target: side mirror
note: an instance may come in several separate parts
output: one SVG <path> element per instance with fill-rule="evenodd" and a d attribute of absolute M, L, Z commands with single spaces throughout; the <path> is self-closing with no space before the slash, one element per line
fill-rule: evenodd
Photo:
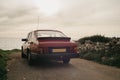
<path fill-rule="evenodd" d="M 29 41 L 25 38 L 23 39 L 21 40 L 23 41 Z"/>

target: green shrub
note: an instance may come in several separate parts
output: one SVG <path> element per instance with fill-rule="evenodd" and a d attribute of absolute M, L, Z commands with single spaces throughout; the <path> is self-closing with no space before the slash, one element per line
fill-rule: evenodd
<path fill-rule="evenodd" d="M 6 61 L 8 58 L 6 54 L 2 52 L 1 54 L 0 52 L 0 80 L 6 80 L 6 72 L 7 74 L 6 67 Z"/>
<path fill-rule="evenodd" d="M 119 67 L 120 67 L 120 54 L 113 54 L 115 55 L 111 55 L 111 57 L 105 57 L 107 58 L 103 60 L 102 63 L 108 65 Z"/>
<path fill-rule="evenodd" d="M 92 35 L 94 36 L 86 37 L 82 38 L 78 40 L 81 44 L 84 44 L 86 40 L 89 40 L 93 42 L 101 42 L 106 43 L 110 41 L 112 39 L 110 38 L 99 35 Z"/>
<path fill-rule="evenodd" d="M 92 60 L 98 62 L 102 61 L 101 60 L 101 54 L 97 53 L 93 52 L 95 53 L 88 53 L 83 56 L 83 58 L 84 58 L 88 60 Z"/>
<path fill-rule="evenodd" d="M 6 70 L 7 60 L 9 59 L 8 55 L 11 53 L 21 51 L 17 49 L 9 50 L 1 50 L 0 48 L 0 80 L 7 80 L 7 76 L 6 75 L 7 71 Z"/>
<path fill-rule="evenodd" d="M 19 52 L 21 50 L 17 49 L 9 50 L 4 50 L 0 49 L 0 80 L 7 80 L 6 72 L 7 74 L 6 68 L 8 57 L 8 55 L 14 52 Z"/>

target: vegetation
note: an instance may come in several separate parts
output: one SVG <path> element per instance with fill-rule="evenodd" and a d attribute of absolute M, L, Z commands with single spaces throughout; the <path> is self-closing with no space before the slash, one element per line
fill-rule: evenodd
<path fill-rule="evenodd" d="M 92 35 L 94 36 L 86 37 L 82 38 L 78 40 L 81 44 L 84 44 L 86 40 L 89 40 L 93 42 L 102 42 L 106 43 L 110 41 L 111 39 L 112 38 L 105 37 L 101 35 Z"/>
<path fill-rule="evenodd" d="M 16 52 L 21 51 L 17 49 L 9 50 L 4 50 L 0 49 L 0 80 L 6 80 L 7 79 L 6 72 L 7 74 L 6 67 L 8 58 L 9 59 L 8 55 L 14 52 Z"/>
<path fill-rule="evenodd" d="M 88 59 L 86 60 L 91 60 L 99 63 L 113 66 L 120 67 L 120 38 L 110 38 L 99 35 L 94 35 L 96 36 L 87 37 L 80 39 L 79 40 L 80 44 L 81 43 L 80 47 L 81 45 L 82 49 L 80 49 L 81 53 L 81 58 Z M 93 42 L 91 44 L 87 43 L 87 47 L 86 44 L 83 44 L 87 41 L 85 40 L 89 40 Z M 89 44 L 90 47 L 88 48 L 90 49 L 87 48 Z M 100 42 L 99 43 L 99 44 L 96 43 Z M 92 46 L 92 50 L 91 48 Z M 83 49 L 84 47 L 84 51 Z"/>
<path fill-rule="evenodd" d="M 120 67 L 120 53 L 119 55 L 120 49 L 119 52 L 115 53 L 112 51 L 113 52 L 109 51 L 111 52 L 106 52 L 102 53 L 104 52 L 102 51 L 97 52 L 97 51 L 86 53 L 81 57 L 88 60 L 91 60 L 99 63 L 108 65 L 113 66 Z"/>

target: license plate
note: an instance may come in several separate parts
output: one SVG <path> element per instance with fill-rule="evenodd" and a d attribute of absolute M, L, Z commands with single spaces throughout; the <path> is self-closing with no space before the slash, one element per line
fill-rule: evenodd
<path fill-rule="evenodd" d="M 52 49 L 52 52 L 56 53 L 57 52 L 66 52 L 66 49 Z"/>

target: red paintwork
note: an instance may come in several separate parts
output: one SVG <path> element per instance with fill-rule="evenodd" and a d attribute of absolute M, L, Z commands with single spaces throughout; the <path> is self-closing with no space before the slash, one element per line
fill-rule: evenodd
<path fill-rule="evenodd" d="M 76 44 L 68 42 L 59 42 L 56 41 L 52 42 L 39 42 L 39 46 L 44 47 L 76 47 Z"/>

